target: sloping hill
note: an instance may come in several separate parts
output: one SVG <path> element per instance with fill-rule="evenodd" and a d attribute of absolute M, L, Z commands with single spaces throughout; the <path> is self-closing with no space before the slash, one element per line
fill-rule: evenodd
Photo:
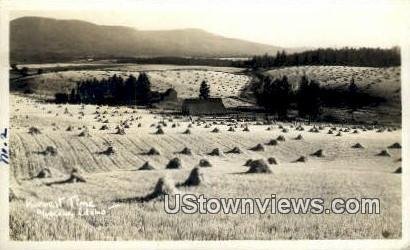
<path fill-rule="evenodd" d="M 302 66 L 298 67 L 286 67 L 270 70 L 265 73 L 276 78 L 286 75 L 293 86 L 297 86 L 302 76 L 305 75 L 310 79 L 317 80 L 323 87 L 334 88 L 348 88 L 351 78 L 353 77 L 360 90 L 373 95 L 383 97 L 384 97 L 390 105 L 401 105 L 401 80 L 400 67 L 379 68 L 369 67 L 332 66 Z"/>
<path fill-rule="evenodd" d="M 272 54 L 283 48 L 236 39 L 228 38 L 210 33 L 199 29 L 190 29 L 155 31 L 142 31 L 130 27 L 116 26 L 104 26 L 77 20 L 61 20 L 38 17 L 23 17 L 10 21 L 10 54 L 12 62 L 39 62 L 65 60 L 89 57 L 154 56 L 193 56 L 226 57 L 247 56 L 267 53 Z"/>
<path fill-rule="evenodd" d="M 378 97 L 383 97 L 386 101 L 378 105 L 366 107 L 359 111 L 355 118 L 359 121 L 376 121 L 383 124 L 401 124 L 401 112 L 402 108 L 401 97 L 401 67 L 376 68 L 370 67 L 331 66 L 301 66 L 299 67 L 286 67 L 270 70 L 264 73 L 276 78 L 286 75 L 293 86 L 297 86 L 302 76 L 306 75 L 309 79 L 313 79 L 319 82 L 323 87 L 331 89 L 347 89 L 352 77 L 355 79 L 355 84 L 359 87 L 359 91 Z M 340 117 L 349 116 L 349 113 L 339 107 L 338 109 L 331 109 L 332 113 L 337 112 L 337 114 L 332 114 Z"/>
<path fill-rule="evenodd" d="M 200 83 L 205 80 L 211 85 L 211 95 L 220 97 L 239 96 L 242 88 L 248 83 L 250 77 L 243 75 L 235 74 L 227 72 L 221 72 L 209 70 L 193 69 L 188 68 L 186 69 L 181 68 L 177 70 L 168 70 L 146 71 L 149 77 L 154 91 L 159 91 L 163 92 L 172 87 L 177 91 L 180 98 L 192 98 L 198 96 Z M 139 71 L 99 70 L 81 70 L 79 71 L 66 71 L 46 73 L 26 77 L 11 81 L 10 87 L 10 91 L 23 92 L 30 90 L 37 94 L 48 96 L 52 99 L 56 93 L 69 93 L 76 85 L 78 81 L 95 78 L 99 79 L 111 77 L 115 74 L 125 79 L 131 74 L 138 77 Z"/>

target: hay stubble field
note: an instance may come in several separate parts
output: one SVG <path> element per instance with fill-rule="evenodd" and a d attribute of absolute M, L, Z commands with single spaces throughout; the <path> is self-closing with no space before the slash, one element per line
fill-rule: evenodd
<path fill-rule="evenodd" d="M 356 126 L 347 124 L 328 124 L 277 122 L 265 124 L 258 120 L 224 119 L 204 118 L 199 121 L 140 108 L 87 105 L 60 105 L 40 102 L 20 94 L 11 94 L 11 189 L 14 195 L 10 203 L 10 232 L 12 240 L 218 240 L 261 239 L 376 239 L 401 237 L 401 175 L 392 173 L 401 165 L 401 149 L 387 148 L 392 144 L 401 142 L 401 127 Z M 205 182 L 196 187 L 177 187 L 181 193 L 203 194 L 209 197 L 254 197 L 267 198 L 274 194 L 278 197 L 320 197 L 329 202 L 334 198 L 380 198 L 382 213 L 369 215 L 327 214 L 246 214 L 205 214 L 165 214 L 162 201 L 116 203 L 121 199 L 144 196 L 152 191 L 158 179 L 165 176 L 176 183 L 183 182 L 201 159 L 207 159 L 213 167 L 201 168 Z M 236 95 L 249 80 L 246 76 L 213 71 L 177 71 L 150 72 L 155 88 L 168 87 L 170 82 L 181 90 L 181 96 L 190 97 L 198 90 L 185 87 L 205 79 L 218 83 L 212 90 L 223 97 Z M 108 207 L 115 203 L 119 205 L 103 216 L 61 217 L 44 218 L 37 214 L 35 209 L 27 208 L 27 202 L 47 202 L 77 195 L 82 200 L 91 201 L 98 207 Z M 243 164 L 249 159 L 266 159 L 273 156 L 279 164 L 271 166 L 273 174 L 242 174 L 249 169 Z M 50 186 L 45 184 L 66 178 L 75 167 L 86 182 Z M 165 169 L 168 161 L 178 156 L 182 163 L 182 169 Z M 48 74 L 30 80 L 37 86 L 45 86 L 50 83 Z M 57 72 L 51 76 L 61 75 L 61 81 L 85 72 Z M 32 178 L 43 168 L 51 169 L 51 178 Z M 151 171 L 138 170 L 147 160 L 155 169 Z M 279 141 L 277 146 L 266 144 L 281 135 L 285 137 L 285 141 Z M 209 156 L 210 152 L 217 147 L 224 153 L 220 156 Z M 242 150 L 242 154 L 230 154 L 226 152 L 237 146 Z M 161 155 L 150 155 L 144 154 L 153 147 L 159 151 Z M 122 134 L 115 128 L 125 122 L 127 126 Z M 186 147 L 192 151 L 192 156 L 178 153 Z M 323 158 L 310 155 L 319 149 L 323 150 Z M 264 151 L 250 150 L 258 144 L 263 144 Z M 300 156 L 305 156 L 308 161 L 294 163 Z M 38 129 L 40 133 L 28 134 L 31 127 Z M 387 150 L 390 156 L 377 156 L 383 150 Z M 156 134 L 159 124 L 165 134 Z M 52 147 L 56 152 L 47 154 L 47 147 Z M 365 148 L 351 148 L 358 142 Z M 103 153 L 110 147 L 114 150 L 112 154 Z M 93 76 L 104 71 L 88 72 Z M 89 136 L 79 136 L 85 130 Z M 210 132 L 218 127 L 219 133 Z M 317 132 L 308 132 L 313 128 L 317 128 Z M 294 140 L 300 134 L 302 140 Z M 231 126 L 236 131 L 227 131 Z M 303 131 L 295 129 L 303 126 Z M 246 126 L 250 132 L 243 131 Z M 188 128 L 190 133 L 184 133 Z"/>

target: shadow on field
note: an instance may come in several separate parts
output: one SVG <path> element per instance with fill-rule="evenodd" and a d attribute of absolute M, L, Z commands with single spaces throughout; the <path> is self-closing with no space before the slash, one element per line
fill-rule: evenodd
<path fill-rule="evenodd" d="M 68 178 L 63 180 L 46 183 L 44 184 L 47 186 L 63 184 L 71 183 L 86 182 L 85 178 L 84 178 L 78 174 L 76 169 L 73 169 Z"/>
<path fill-rule="evenodd" d="M 158 181 L 155 186 L 153 191 L 149 194 L 145 196 L 140 196 L 127 198 L 123 198 L 114 200 L 114 202 L 119 203 L 142 203 L 151 201 L 156 200 L 160 201 L 164 200 L 165 195 L 171 195 L 179 192 L 175 187 L 174 183 L 169 179 L 163 177 L 158 180 Z"/>

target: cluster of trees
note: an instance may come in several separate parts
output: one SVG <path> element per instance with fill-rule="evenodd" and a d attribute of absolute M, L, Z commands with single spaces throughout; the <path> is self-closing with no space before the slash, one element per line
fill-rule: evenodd
<path fill-rule="evenodd" d="M 309 80 L 305 74 L 301 78 L 297 88 L 293 88 L 289 82 L 287 76 L 274 79 L 270 76 L 263 76 L 259 84 L 255 85 L 253 89 L 258 104 L 271 113 L 275 114 L 280 118 L 286 118 L 290 109 L 296 109 L 300 117 L 312 120 L 318 119 L 322 113 L 322 108 L 325 107 L 337 106 L 350 109 L 352 116 L 354 111 L 364 106 L 371 105 L 384 101 L 382 97 L 376 97 L 360 91 L 353 78 L 347 88 L 325 88 L 320 86 L 320 83 L 314 80 Z"/>
<path fill-rule="evenodd" d="M 114 75 L 106 79 L 97 80 L 96 78 L 92 79 L 82 80 L 77 83 L 76 87 L 71 90 L 70 94 L 63 93 L 59 93 L 55 95 L 56 102 L 63 103 L 61 102 L 79 103 L 123 105 L 137 104 L 144 105 L 151 103 L 158 95 L 158 93 L 151 91 L 151 84 L 147 74 L 142 71 L 137 78 L 131 74 L 127 79 L 124 79 L 120 76 Z"/>
<path fill-rule="evenodd" d="M 271 56 L 266 54 L 261 56 L 255 56 L 250 60 L 245 62 L 246 66 L 253 69 L 264 68 L 269 68 L 285 66 L 319 65 L 357 66 L 370 67 L 383 67 L 398 66 L 401 64 L 400 49 L 396 47 L 390 49 L 370 48 L 352 48 L 332 49 L 332 48 L 312 50 L 288 55 L 285 51 L 277 52 L 276 56 Z"/>
<path fill-rule="evenodd" d="M 321 101 L 320 92 L 321 90 L 319 82 L 312 80 L 309 81 L 308 77 L 305 75 L 303 75 L 300 81 L 299 86 L 297 93 L 297 108 L 299 112 L 299 116 L 303 117 L 307 117 L 316 118 L 320 115 L 321 111 Z"/>
<path fill-rule="evenodd" d="M 19 74 L 23 77 L 25 77 L 29 75 L 29 71 L 30 71 L 28 67 L 26 67 L 18 68 L 16 64 L 11 64 L 11 70 Z M 37 70 L 37 74 L 41 74 L 43 73 L 43 69 L 42 68 L 38 68 Z"/>
<path fill-rule="evenodd" d="M 294 101 L 293 91 L 287 77 L 283 76 L 282 78 L 274 79 L 270 76 L 262 78 L 262 84 L 261 88 L 256 91 L 255 96 L 256 96 L 258 105 L 265 107 L 269 112 L 276 114 L 280 117 L 286 117 L 288 111 L 290 107 L 290 104 Z"/>

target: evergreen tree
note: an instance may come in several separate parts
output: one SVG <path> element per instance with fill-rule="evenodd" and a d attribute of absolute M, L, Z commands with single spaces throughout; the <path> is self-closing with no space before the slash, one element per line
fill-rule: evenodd
<path fill-rule="evenodd" d="M 18 65 L 14 63 L 12 64 L 11 65 L 11 69 L 16 72 L 20 71 L 19 70 L 17 66 Z"/>
<path fill-rule="evenodd" d="M 350 108 L 351 119 L 354 120 L 354 112 L 359 108 L 360 104 L 360 99 L 358 91 L 359 90 L 358 87 L 355 82 L 354 77 L 352 77 L 350 83 L 348 87 L 348 100 L 347 98 L 349 108 Z"/>
<path fill-rule="evenodd" d="M 118 77 L 118 79 L 115 85 L 116 86 L 115 89 L 116 89 L 114 97 L 115 97 L 117 103 L 124 104 L 126 99 L 127 92 L 125 86 L 125 82 L 123 78 L 122 77 Z"/>
<path fill-rule="evenodd" d="M 309 81 L 307 76 L 305 75 L 303 75 L 299 83 L 299 87 L 297 93 L 297 104 L 299 116 L 304 117 L 308 114 L 308 110 L 307 105 L 309 97 Z"/>
<path fill-rule="evenodd" d="M 71 91 L 69 98 L 69 102 L 71 103 L 75 103 L 77 102 L 76 98 L 76 94 L 75 89 L 74 87 Z"/>
<path fill-rule="evenodd" d="M 311 80 L 309 86 L 309 91 L 308 114 L 311 119 L 315 119 L 316 118 L 320 115 L 321 111 L 321 106 L 320 91 L 321 91 L 319 82 L 315 81 L 316 80 Z"/>
<path fill-rule="evenodd" d="M 146 104 L 150 102 L 151 98 L 151 84 L 148 76 L 145 72 L 141 72 L 136 83 L 136 89 L 135 87 L 136 95 L 136 99 L 142 104 Z"/>
<path fill-rule="evenodd" d="M 320 97 L 320 91 L 321 91 L 319 83 L 313 80 L 309 81 L 305 74 L 301 79 L 297 93 L 297 104 L 299 116 L 313 118 L 317 118 L 320 113 L 320 108 L 321 104 Z"/>
<path fill-rule="evenodd" d="M 291 87 L 288 81 L 288 80 L 287 76 L 283 76 L 281 80 L 278 83 L 278 93 L 277 93 L 279 105 L 278 106 L 278 116 L 282 118 L 286 118 L 287 116 L 288 110 L 289 110 L 292 97 L 291 94 Z"/>
<path fill-rule="evenodd" d="M 20 73 L 23 77 L 28 76 L 29 72 L 29 68 L 27 67 L 23 67 L 20 71 Z"/>
<path fill-rule="evenodd" d="M 357 85 L 355 83 L 354 77 L 352 77 L 348 88 L 349 92 L 349 94 L 354 95 L 357 93 L 358 89 Z"/>
<path fill-rule="evenodd" d="M 127 104 L 136 104 L 138 98 L 137 97 L 137 80 L 135 76 L 131 75 L 126 79 L 125 84 L 125 90 L 126 95 L 124 97 L 123 102 Z"/>
<path fill-rule="evenodd" d="M 208 85 L 206 81 L 202 81 L 201 85 L 200 86 L 199 94 L 199 98 L 204 99 L 208 99 L 210 95 L 210 88 L 209 83 Z"/>
<path fill-rule="evenodd" d="M 281 79 L 277 79 L 273 80 L 270 76 L 263 78 L 263 84 L 262 88 L 256 95 L 258 104 L 266 108 L 270 112 L 277 115 L 282 118 L 286 118 L 292 99 L 292 92 L 291 87 L 286 76 L 282 77 Z"/>

